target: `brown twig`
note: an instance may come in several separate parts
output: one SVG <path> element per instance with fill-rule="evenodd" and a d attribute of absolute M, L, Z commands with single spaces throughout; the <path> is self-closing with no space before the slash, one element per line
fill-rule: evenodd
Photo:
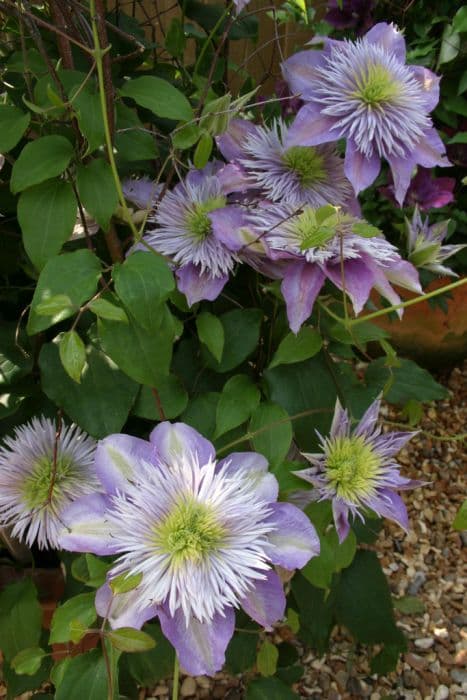
<path fill-rule="evenodd" d="M 155 399 L 156 404 L 157 408 L 160 418 L 161 422 L 166 420 L 165 412 L 164 412 L 162 404 L 158 390 L 154 387 L 153 388 L 152 386 L 151 391 Z"/>
<path fill-rule="evenodd" d="M 59 4 L 58 0 L 49 0 L 49 5 L 52 18 L 54 23 L 61 31 L 61 33 L 57 35 L 57 43 L 63 66 L 66 69 L 74 69 L 74 63 L 71 48 L 71 44 L 69 39 L 66 35 L 66 23 Z"/>

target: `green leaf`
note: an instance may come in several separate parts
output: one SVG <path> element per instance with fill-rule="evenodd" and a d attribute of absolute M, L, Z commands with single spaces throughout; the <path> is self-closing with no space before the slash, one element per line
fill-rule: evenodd
<path fill-rule="evenodd" d="M 394 619 L 391 596 L 387 582 L 375 553 L 367 550 L 359 550 L 350 566 L 342 571 L 336 595 L 336 615 L 338 623 L 346 626 L 359 642 L 370 644 L 385 643 L 404 646 L 404 638 L 402 632 L 396 627 Z"/>
<path fill-rule="evenodd" d="M 330 327 L 329 332 L 331 337 L 341 343 L 348 345 L 363 345 L 371 341 L 384 339 L 391 336 L 388 332 L 369 322 L 362 322 L 356 326 L 346 329 L 342 324 L 338 323 Z"/>
<path fill-rule="evenodd" d="M 172 132 L 172 141 L 174 148 L 184 150 L 192 147 L 198 140 L 200 138 L 201 132 L 198 124 L 193 124 L 189 123 L 178 128 Z"/>
<path fill-rule="evenodd" d="M 148 633 L 128 627 L 123 627 L 113 631 L 107 632 L 106 636 L 115 648 L 128 653 L 142 652 L 154 648 L 156 644 L 155 640 Z"/>
<path fill-rule="evenodd" d="M 98 329 L 99 337 L 106 352 L 116 363 L 120 369 L 135 381 L 148 386 L 156 387 L 160 379 L 168 376 L 171 360 L 175 329 L 173 318 L 165 305 L 160 305 L 158 324 L 147 330 L 131 319 L 128 324 L 100 319 L 98 321 Z"/>
<path fill-rule="evenodd" d="M 47 261 L 60 252 L 63 245 L 71 236 L 76 222 L 77 203 L 71 184 L 60 180 L 52 179 L 32 187 L 21 193 L 18 202 L 18 219 L 23 235 L 23 241 L 27 254 L 37 269 L 41 270 Z"/>
<path fill-rule="evenodd" d="M 182 421 L 188 424 L 197 430 L 203 435 L 207 437 L 212 438 L 215 432 L 217 404 L 219 400 L 220 394 L 216 392 L 208 392 L 195 397 L 189 401 L 188 405 L 181 417 Z"/>
<path fill-rule="evenodd" d="M 122 594 L 134 590 L 141 582 L 143 577 L 142 573 L 130 575 L 126 573 L 123 573 L 111 579 L 109 583 L 111 589 L 114 595 Z"/>
<path fill-rule="evenodd" d="M 249 433 L 253 435 L 251 439 L 254 449 L 264 455 L 268 460 L 271 466 L 275 465 L 283 461 L 289 450 L 293 434 L 291 423 L 288 414 L 282 407 L 277 404 L 271 403 L 261 403 L 253 414 L 249 426 Z"/>
<path fill-rule="evenodd" d="M 110 220 L 118 205 L 119 200 L 110 165 L 102 158 L 98 158 L 85 165 L 80 165 L 77 169 L 77 182 L 81 203 L 87 211 L 97 222 L 101 228 L 105 231 L 109 230 Z"/>
<path fill-rule="evenodd" d="M 258 672 L 264 677 L 273 676 L 276 672 L 279 654 L 277 646 L 268 641 L 264 641 L 259 648 L 257 656 L 257 666 Z"/>
<path fill-rule="evenodd" d="M 181 381 L 177 376 L 171 374 L 166 377 L 160 378 L 155 388 L 158 393 L 160 402 L 165 419 L 173 419 L 180 415 L 185 409 L 188 403 L 188 395 Z M 132 411 L 134 415 L 151 420 L 161 420 L 161 415 L 160 410 L 152 389 L 146 386 L 142 386 Z"/>
<path fill-rule="evenodd" d="M 165 47 L 169 54 L 176 58 L 178 57 L 182 57 L 186 45 L 186 41 L 182 24 L 178 17 L 173 17 L 166 32 L 165 41 Z"/>
<path fill-rule="evenodd" d="M 250 633 L 240 632 L 236 632 L 229 643 L 226 653 L 226 665 L 228 670 L 233 674 L 241 673 L 250 670 L 254 667 L 256 659 L 256 651 L 258 639 L 258 635 Z"/>
<path fill-rule="evenodd" d="M 217 405 L 216 416 L 216 438 L 243 423 L 249 418 L 260 402 L 260 391 L 251 381 L 246 375 L 237 375 L 230 378 L 225 385 Z"/>
<path fill-rule="evenodd" d="M 299 696 L 280 680 L 276 678 L 264 678 L 251 681 L 248 685 L 246 693 L 245 700 L 299 700 Z"/>
<path fill-rule="evenodd" d="M 465 132 L 460 132 L 456 134 L 451 138 L 448 141 L 449 145 L 450 144 L 456 143 L 467 144 L 467 132 L 463 131 Z"/>
<path fill-rule="evenodd" d="M 91 345 L 87 347 L 87 363 L 82 375 L 80 384 L 75 383 L 64 370 L 60 361 L 58 348 L 55 343 L 47 343 L 42 348 L 39 358 L 43 390 L 47 396 L 59 406 L 63 408 L 70 418 L 91 435 L 99 439 L 116 432 L 120 432 L 126 420 L 138 390 L 138 385 L 121 372 L 107 356 Z"/>
<path fill-rule="evenodd" d="M 321 655 L 328 649 L 330 635 L 333 627 L 334 605 L 334 598 L 333 591 L 329 594 L 323 589 L 317 588 L 307 581 L 299 571 L 292 580 L 292 591 L 298 607 L 300 627 L 298 633 L 299 638 L 314 649 Z"/>
<path fill-rule="evenodd" d="M 59 354 L 63 366 L 69 375 L 75 382 L 79 383 L 81 379 L 81 374 L 86 362 L 86 350 L 83 342 L 77 332 L 73 330 L 63 334 L 60 339 L 59 344 Z"/>
<path fill-rule="evenodd" d="M 18 143 L 28 128 L 30 121 L 30 113 L 25 113 L 16 107 L 3 104 L 0 107 L 0 153 L 6 153 L 14 148 Z"/>
<path fill-rule="evenodd" d="M 462 504 L 459 509 L 457 513 L 453 522 L 453 528 L 458 531 L 467 530 L 467 498 Z"/>
<path fill-rule="evenodd" d="M 229 120 L 233 112 L 231 109 L 231 94 L 225 94 L 220 97 L 210 101 L 204 107 L 199 124 L 201 129 L 206 130 L 211 136 L 216 136 L 225 132 L 229 124 Z"/>
<path fill-rule="evenodd" d="M 467 32 L 467 6 L 463 4 L 463 6 L 459 8 L 455 15 L 453 19 L 452 25 L 455 31 L 460 32 Z"/>
<path fill-rule="evenodd" d="M 460 34 L 455 29 L 453 24 L 447 24 L 444 28 L 441 43 L 440 51 L 439 53 L 437 67 L 445 63 L 447 63 L 455 59 L 459 52 L 461 42 L 460 39 Z"/>
<path fill-rule="evenodd" d="M 0 329 L 0 385 L 11 384 L 30 372 L 32 368 L 32 357 L 24 355 L 20 350 L 16 342 L 16 324 L 9 324 L 3 320 Z M 22 347 L 24 341 L 23 336 L 18 337 L 18 344 Z"/>
<path fill-rule="evenodd" d="M 398 644 L 394 645 L 386 644 L 379 652 L 378 654 L 371 659 L 370 667 L 372 674 L 380 674 L 385 675 L 396 669 L 402 648 Z"/>
<path fill-rule="evenodd" d="M 61 605 L 57 607 L 52 618 L 49 644 L 69 642 L 72 638 L 71 624 L 78 622 L 82 625 L 82 632 L 79 639 L 73 639 L 76 642 L 83 637 L 89 627 L 91 627 L 97 618 L 95 606 L 95 592 L 91 592 L 81 594 L 69 599 Z"/>
<path fill-rule="evenodd" d="M 124 263 L 114 268 L 113 275 L 116 292 L 128 311 L 141 326 L 147 330 L 158 328 L 161 322 L 161 303 L 166 300 L 175 287 L 173 275 L 167 263 L 162 257 L 149 252 L 137 251 L 128 257 Z"/>
<path fill-rule="evenodd" d="M 76 656 L 70 659 L 63 674 L 61 681 L 56 690 L 55 700 L 95 700 L 102 700 L 108 697 L 108 686 L 106 664 L 104 658 L 99 650 L 93 650 L 87 653 Z"/>
<path fill-rule="evenodd" d="M 174 657 L 174 649 L 162 633 L 159 626 L 155 624 L 147 624 L 144 629 L 155 640 L 155 647 L 148 651 L 136 655 L 133 654 L 127 658 L 128 668 L 133 678 L 143 687 L 153 687 L 160 679 L 169 677 L 173 671 Z"/>
<path fill-rule="evenodd" d="M 237 309 L 228 312 L 220 316 L 220 320 L 223 326 L 224 332 L 224 348 L 221 361 L 216 361 L 214 357 L 207 353 L 206 359 L 208 366 L 218 372 L 228 372 L 242 363 L 256 348 L 259 340 L 260 328 L 263 315 L 262 310 L 251 308 L 253 309 Z"/>
<path fill-rule="evenodd" d="M 39 302 L 35 308 L 36 313 L 41 316 L 55 316 L 62 313 L 64 311 L 68 312 L 69 311 L 73 312 L 73 305 L 70 297 L 64 294 L 58 294 Z"/>
<path fill-rule="evenodd" d="M 303 326 L 297 335 L 290 333 L 282 340 L 273 356 L 269 369 L 281 364 L 290 364 L 308 359 L 318 353 L 322 346 L 322 339 L 319 333 L 308 326 Z"/>
<path fill-rule="evenodd" d="M 214 315 L 209 312 L 201 312 L 196 319 L 196 325 L 199 339 L 208 349 L 218 362 L 221 362 L 224 345 L 224 329 L 222 323 L 217 316 Z"/>
<path fill-rule="evenodd" d="M 21 192 L 27 188 L 59 175 L 67 168 L 73 156 L 73 146 L 65 137 L 57 135 L 41 137 L 27 144 L 23 149 L 13 167 L 11 177 L 10 186 L 13 193 Z"/>
<path fill-rule="evenodd" d="M 326 589 L 330 588 L 333 575 L 350 565 L 355 555 L 357 542 L 355 534 L 351 531 L 342 544 L 339 544 L 338 537 L 334 529 L 325 534 L 320 534 L 320 555 L 312 558 L 302 570 L 303 576 L 316 587 Z"/>
<path fill-rule="evenodd" d="M 390 387 L 385 393 L 385 397 L 388 402 L 403 405 L 412 399 L 419 401 L 429 401 L 446 398 L 449 394 L 447 389 L 433 379 L 428 371 L 419 367 L 414 361 L 402 359 L 398 367 L 385 367 L 386 358 L 380 358 L 369 364 L 365 377 L 367 385 L 374 385 L 382 389 L 388 385 L 388 380 L 392 380 Z"/>
<path fill-rule="evenodd" d="M 9 585 L 0 593 L 0 613 L 1 647 L 5 659 L 8 663 L 22 650 L 38 646 L 41 633 L 42 610 L 37 598 L 37 591 L 31 580 L 27 578 L 19 582 Z"/>
<path fill-rule="evenodd" d="M 89 155 L 105 142 L 105 131 L 100 102 L 100 97 L 98 93 L 93 93 L 90 89 L 84 88 L 76 96 L 79 86 L 75 86 L 69 93 L 73 104 L 73 108 L 76 114 L 79 126 L 82 133 L 86 139 L 88 146 L 85 155 Z"/>
<path fill-rule="evenodd" d="M 425 606 L 422 600 L 414 596 L 405 596 L 393 599 L 393 603 L 395 608 L 404 614 L 410 615 L 415 614 L 423 614 L 425 611 Z"/>
<path fill-rule="evenodd" d="M 99 297 L 89 303 L 88 308 L 100 318 L 103 318 L 108 320 L 117 321 L 128 323 L 128 317 L 124 310 L 120 307 L 110 302 L 106 299 Z"/>
<path fill-rule="evenodd" d="M 193 117 L 193 109 L 184 94 L 167 81 L 154 76 L 144 76 L 126 81 L 120 91 L 123 96 L 133 98 L 138 105 L 151 111 L 159 117 L 177 120 L 190 121 Z"/>
<path fill-rule="evenodd" d="M 87 553 L 79 556 L 72 562 L 71 569 L 72 574 L 75 579 L 84 583 L 88 586 L 94 588 L 100 587 L 106 580 L 107 573 L 112 565 L 105 562 L 100 558 L 92 554 Z"/>
<path fill-rule="evenodd" d="M 193 163 L 196 168 L 201 169 L 205 167 L 211 155 L 213 147 L 213 138 L 209 133 L 205 132 L 201 136 L 196 147 L 193 157 Z"/>
<path fill-rule="evenodd" d="M 33 297 L 27 327 L 28 334 L 33 335 L 71 316 L 79 309 L 81 305 L 95 294 L 98 280 L 101 274 L 100 260 L 89 250 L 82 249 L 71 253 L 64 254 L 53 258 L 47 262 L 41 273 Z M 70 298 L 72 306 L 64 308 L 53 316 L 44 317 L 37 314 L 36 309 L 38 305 L 57 295 L 65 295 Z"/>
<path fill-rule="evenodd" d="M 46 656 L 46 652 L 39 647 L 31 647 L 21 651 L 11 660 L 11 665 L 17 674 L 33 675 L 38 671 L 42 663 L 43 658 Z"/>

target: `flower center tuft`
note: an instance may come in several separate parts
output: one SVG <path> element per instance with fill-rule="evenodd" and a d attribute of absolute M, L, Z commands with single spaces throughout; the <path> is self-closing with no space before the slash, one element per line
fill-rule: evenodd
<path fill-rule="evenodd" d="M 375 483 L 381 471 L 381 459 L 365 441 L 364 437 L 360 436 L 339 437 L 329 441 L 326 458 L 326 472 L 331 486 L 335 489 L 337 496 L 348 502 L 357 502 L 363 498 L 372 495 L 375 489 Z"/>
<path fill-rule="evenodd" d="M 206 239 L 212 232 L 212 223 L 208 215 L 210 212 L 223 207 L 226 205 L 226 198 L 222 196 L 216 196 L 218 197 L 213 197 L 203 202 L 196 203 L 188 215 L 186 221 L 187 227 L 193 235 L 194 238 L 201 241 Z"/>
<path fill-rule="evenodd" d="M 374 107 L 388 102 L 398 95 L 400 91 L 398 83 L 394 79 L 389 70 L 383 66 L 378 64 L 370 64 L 365 67 L 364 73 L 356 77 L 357 90 L 352 94 L 368 106 Z"/>
<path fill-rule="evenodd" d="M 311 208 L 305 208 L 303 212 L 297 216 L 294 222 L 295 229 L 300 242 L 300 250 L 304 252 L 312 248 L 317 248 L 323 246 L 336 235 L 337 215 L 330 216 L 321 222 L 317 216 L 317 212 Z"/>
<path fill-rule="evenodd" d="M 220 546 L 224 538 L 225 533 L 224 529 L 218 522 L 212 509 L 205 504 L 190 500 L 185 500 L 174 508 L 161 526 L 157 528 L 155 541 L 158 547 L 168 554 L 178 563 L 189 560 L 199 560 Z"/>
<path fill-rule="evenodd" d="M 313 147 L 301 146 L 293 146 L 285 151 L 282 156 L 283 164 L 291 171 L 296 174 L 300 183 L 304 187 L 309 187 L 315 183 L 325 181 L 324 159 Z"/>
<path fill-rule="evenodd" d="M 23 484 L 23 498 L 28 508 L 33 509 L 54 500 L 57 496 L 60 490 L 60 484 L 69 474 L 73 467 L 72 459 L 64 455 L 58 455 L 54 471 L 53 456 L 49 456 L 44 456 L 38 459 L 32 472 L 25 480 Z"/>

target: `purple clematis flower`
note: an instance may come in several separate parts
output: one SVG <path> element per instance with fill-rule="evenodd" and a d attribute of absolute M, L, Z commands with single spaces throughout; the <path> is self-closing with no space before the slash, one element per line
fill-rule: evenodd
<path fill-rule="evenodd" d="M 404 202 L 404 206 L 417 206 L 422 211 L 426 211 L 432 208 L 440 208 L 454 201 L 454 190 L 456 182 L 455 178 L 443 177 L 432 177 L 432 171 L 428 168 L 418 167 L 416 176 L 412 180 L 408 189 Z M 385 187 L 380 188 L 380 192 L 390 200 L 395 202 L 394 191 L 394 184 L 391 182 Z"/>
<path fill-rule="evenodd" d="M 252 0 L 233 0 L 234 5 L 236 9 L 237 14 L 241 12 L 250 2 Z"/>
<path fill-rule="evenodd" d="M 295 334 L 310 315 L 315 301 L 327 278 L 349 296 L 356 314 L 360 313 L 368 299 L 372 288 L 376 289 L 393 304 L 400 303 L 400 298 L 390 284 L 394 283 L 420 293 L 421 289 L 416 269 L 401 258 L 395 247 L 379 235 L 379 230 L 352 216 L 341 212 L 338 208 L 329 205 L 316 209 L 307 206 L 298 212 L 293 207 L 279 206 L 263 207 L 250 215 L 251 225 L 267 248 L 269 257 L 283 265 L 281 290 L 285 300 L 290 328 Z"/>
<path fill-rule="evenodd" d="M 98 487 L 98 481 L 94 473 L 93 466 L 96 442 L 75 425 L 62 426 L 58 436 L 56 426 L 49 418 L 34 418 L 30 423 L 17 427 L 13 437 L 6 437 L 0 450 L 0 526 L 12 527 L 12 535 L 30 546 L 36 542 L 39 548 L 58 548 L 58 532 L 62 528 L 61 513 L 75 499 L 95 491 Z"/>
<path fill-rule="evenodd" d="M 348 414 L 337 401 L 329 436 L 324 438 L 320 435 L 322 453 L 303 455 L 314 466 L 294 473 L 313 485 L 316 500 L 332 500 L 334 520 L 340 543 L 346 538 L 350 529 L 349 517 L 359 517 L 363 522 L 365 510 L 371 510 L 381 517 L 386 517 L 396 522 L 407 531 L 408 517 L 406 507 L 396 491 L 410 489 L 425 484 L 420 481 L 408 479 L 400 475 L 399 466 L 394 457 L 415 433 L 411 432 L 392 432 L 383 434 L 377 424 L 381 399 L 377 399 L 368 409 L 355 429 L 351 430 L 351 422 Z"/>
<path fill-rule="evenodd" d="M 449 220 L 439 222 L 430 226 L 427 217 L 423 220 L 417 207 L 416 207 L 411 221 L 406 220 L 408 256 L 409 261 L 418 268 L 423 268 L 440 275 L 458 276 L 454 271 L 442 264 L 445 260 L 467 247 L 467 244 L 447 245 L 441 245 L 448 232 Z"/>
<path fill-rule="evenodd" d="M 324 19 L 327 22 L 337 29 L 342 29 L 355 28 L 358 35 L 362 34 L 372 26 L 373 22 L 372 12 L 374 7 L 374 0 L 329 0 L 327 8 L 327 12 Z"/>
<path fill-rule="evenodd" d="M 156 210 L 148 219 L 154 227 L 145 234 L 144 240 L 157 251 L 172 259 L 177 266 L 176 274 L 179 288 L 187 297 L 189 306 L 203 299 L 213 300 L 219 295 L 226 283 L 238 257 L 215 236 L 216 225 L 212 217 L 213 211 L 228 215 L 236 212 L 234 205 L 228 205 L 227 195 L 242 188 L 243 176 L 235 165 L 224 166 L 220 163 L 211 163 L 202 170 L 193 170 L 171 191 L 166 193 Z"/>
<path fill-rule="evenodd" d="M 297 53 L 283 63 L 283 72 L 293 92 L 299 93 L 306 103 L 299 112 L 289 132 L 287 146 L 314 146 L 342 138 L 346 138 L 345 172 L 357 194 L 373 183 L 379 173 L 381 157 L 387 160 L 393 175 L 396 201 L 401 205 L 406 194 L 415 165 L 429 167 L 450 165 L 445 155 L 445 148 L 428 115 L 439 101 L 439 78 L 425 67 L 405 65 L 405 42 L 401 33 L 394 25 L 381 23 L 376 25 L 363 37 L 355 42 L 324 39 L 324 50 L 313 50 Z"/>
<path fill-rule="evenodd" d="M 218 138 L 218 145 L 223 155 L 239 164 L 247 175 L 250 187 L 259 192 L 265 199 L 277 202 L 283 201 L 295 207 L 306 205 L 318 207 L 331 202 L 336 205 L 356 207 L 351 185 L 344 173 L 344 164 L 333 145 L 329 144 L 314 147 L 304 146 L 286 146 L 288 129 L 284 121 L 280 119 L 273 123 L 271 128 L 257 126 L 248 121 L 232 120 L 229 129 Z"/>
<path fill-rule="evenodd" d="M 300 568 L 319 552 L 319 541 L 314 528 L 304 514 L 292 504 L 277 503 L 278 485 L 274 476 L 267 472 L 267 460 L 258 453 L 235 453 L 216 463 L 213 445 L 188 425 L 163 422 L 153 430 L 149 442 L 123 434 L 109 436 L 98 444 L 95 467 L 105 491 L 81 499 L 72 505 L 63 516 L 62 547 L 74 551 L 119 555 L 109 572 L 108 582 L 96 594 L 96 608 L 101 616 L 108 618 L 113 628 L 128 626 L 140 628 L 145 621 L 157 615 L 163 632 L 176 649 L 182 666 L 192 675 L 215 674 L 224 664 L 224 652 L 234 631 L 235 608 L 241 607 L 260 625 L 269 627 L 284 615 L 285 599 L 280 580 L 273 567 L 277 565 L 290 569 Z M 121 575 L 136 577 L 137 587 L 124 593 L 112 593 L 112 580 Z"/>
<path fill-rule="evenodd" d="M 126 199 L 141 209 L 153 209 L 156 205 L 160 195 L 163 189 L 163 185 L 152 180 L 149 177 L 145 176 L 140 178 L 127 178 L 122 181 L 122 191 Z"/>

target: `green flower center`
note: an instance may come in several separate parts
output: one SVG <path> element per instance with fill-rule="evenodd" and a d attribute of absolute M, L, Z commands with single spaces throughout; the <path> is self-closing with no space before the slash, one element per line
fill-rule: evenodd
<path fill-rule="evenodd" d="M 73 463 L 71 458 L 67 456 L 58 456 L 56 462 L 54 476 L 53 455 L 41 457 L 36 463 L 32 472 L 25 480 L 23 484 L 23 496 L 25 504 L 28 508 L 33 509 L 56 500 L 60 493 L 60 488 L 61 484 L 73 470 Z"/>
<path fill-rule="evenodd" d="M 294 218 L 294 225 L 296 234 L 300 241 L 300 250 L 304 252 L 312 248 L 318 248 L 323 246 L 336 235 L 336 228 L 338 220 L 337 212 L 335 208 L 330 206 L 326 206 L 316 210 L 309 208 L 305 208 L 301 214 Z"/>
<path fill-rule="evenodd" d="M 192 234 L 194 238 L 201 241 L 207 238 L 212 233 L 212 224 L 208 215 L 210 212 L 223 207 L 226 205 L 226 198 L 222 196 L 213 197 L 201 203 L 196 203 L 187 217 L 186 224 L 189 230 Z"/>
<path fill-rule="evenodd" d="M 348 502 L 358 502 L 361 498 L 369 496 L 374 492 L 376 482 L 382 466 L 381 459 L 365 441 L 364 437 L 359 436 L 341 437 L 333 439 L 328 446 L 326 458 L 326 468 L 329 481 L 339 497 Z"/>
<path fill-rule="evenodd" d="M 374 107 L 391 100 L 399 94 L 399 86 L 389 71 L 384 67 L 378 64 L 368 65 L 365 73 L 357 78 L 357 90 L 352 94 L 370 107 Z"/>
<path fill-rule="evenodd" d="M 318 154 L 315 148 L 303 146 L 293 146 L 285 151 L 282 157 L 283 164 L 291 171 L 296 174 L 302 187 L 308 187 L 317 182 L 321 182 L 325 179 L 324 158 Z"/>
<path fill-rule="evenodd" d="M 196 561 L 221 546 L 225 535 L 225 530 L 218 522 L 212 508 L 206 505 L 192 500 L 180 502 L 168 516 L 163 524 L 157 528 L 155 539 L 156 545 L 172 556 L 172 560 L 176 563 L 181 563 L 188 560 Z"/>

